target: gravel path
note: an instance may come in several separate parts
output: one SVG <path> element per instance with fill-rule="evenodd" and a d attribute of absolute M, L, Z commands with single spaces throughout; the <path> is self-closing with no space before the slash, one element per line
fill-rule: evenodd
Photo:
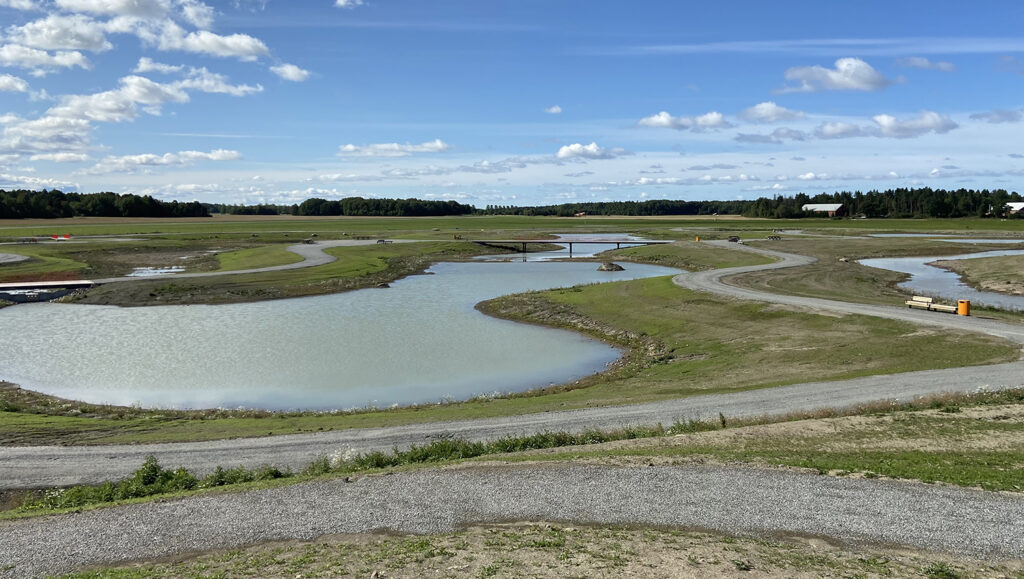
<path fill-rule="evenodd" d="M 317 457 L 353 450 L 364 452 L 428 443 L 434 438 L 453 437 L 484 442 L 507 435 L 559 430 L 579 431 L 589 428 L 611 429 L 631 425 L 671 424 L 676 420 L 698 420 L 717 419 L 720 412 L 729 418 L 787 414 L 795 411 L 845 407 L 894 398 L 905 400 L 942 391 L 972 392 L 982 388 L 993 390 L 1024 387 L 1024 362 L 868 377 L 836 382 L 819 382 L 725 394 L 710 395 L 628 406 L 604 407 L 506 417 L 388 427 L 190 443 L 68 447 L 0 447 L 0 488 L 35 488 L 100 482 L 127 477 L 151 454 L 165 467 L 183 466 L 199 473 L 208 473 L 218 466 L 256 466 L 267 464 L 301 470 Z"/>
<path fill-rule="evenodd" d="M 319 266 L 335 262 L 337 258 L 328 254 L 323 250 L 334 247 L 370 245 L 377 244 L 376 240 L 327 240 L 316 242 L 312 244 L 296 244 L 287 247 L 289 251 L 303 257 L 303 261 L 287 264 L 242 270 L 169 274 L 157 276 L 161 278 L 196 278 L 243 274 L 261 273 Z M 152 280 L 155 276 L 123 276 L 92 280 L 96 283 L 100 284 L 129 281 Z M 393 240 L 392 242 L 403 243 L 411 242 L 415 240 Z"/>
<path fill-rule="evenodd" d="M 826 477 L 794 471 L 695 465 L 679 467 L 611 467 L 561 465 L 517 466 L 423 471 L 366 477 L 349 484 L 337 479 L 266 490 L 130 506 L 0 524 L 0 577 L 26 577 L 65 572 L 87 565 L 120 562 L 287 539 L 312 539 L 327 534 L 358 533 L 385 529 L 405 533 L 448 533 L 466 524 L 528 520 L 566 521 L 576 524 L 630 524 L 707 529 L 752 536 L 786 533 L 829 537 L 846 543 L 896 545 L 993 560 L 1024 558 L 1024 496 L 911 483 Z"/>

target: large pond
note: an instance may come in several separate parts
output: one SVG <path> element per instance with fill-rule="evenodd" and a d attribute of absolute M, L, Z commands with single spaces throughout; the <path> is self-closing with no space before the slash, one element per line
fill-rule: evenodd
<path fill-rule="evenodd" d="M 426 275 L 411 276 L 383 288 L 316 297 L 218 306 L 170 306 L 139 308 L 42 303 L 0 309 L 0 378 L 46 393 L 87 402 L 174 408 L 244 407 L 274 409 L 330 409 L 413 404 L 523 390 L 569 381 L 601 370 L 620 356 L 617 350 L 579 334 L 489 318 L 473 309 L 476 303 L 496 296 L 531 290 L 668 275 L 679 270 L 627 263 L 623 272 L 598 272 L 594 262 L 437 263 Z"/>
<path fill-rule="evenodd" d="M 1002 309 L 1024 311 L 1024 297 L 977 290 L 963 283 L 959 275 L 951 271 L 926 264 L 939 260 L 969 259 L 1024 254 L 1024 250 L 1000 250 L 961 255 L 928 257 L 878 258 L 858 260 L 862 265 L 910 274 L 910 279 L 898 285 L 917 294 L 954 300 L 964 299 L 969 300 L 975 305 L 982 305 Z"/>

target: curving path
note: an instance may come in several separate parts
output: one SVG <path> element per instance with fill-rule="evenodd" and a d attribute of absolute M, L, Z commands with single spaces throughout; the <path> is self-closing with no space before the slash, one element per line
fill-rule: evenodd
<path fill-rule="evenodd" d="M 377 244 L 376 240 L 326 240 L 316 242 L 312 244 L 297 244 L 286 247 L 289 251 L 303 257 L 303 261 L 287 264 L 242 270 L 169 274 L 157 276 L 125 276 L 97 279 L 92 281 L 99 284 L 130 281 L 151 280 L 157 277 L 163 279 L 194 278 L 211 277 L 227 275 L 261 273 L 305 268 L 329 264 L 338 259 L 328 254 L 323 250 L 333 247 L 371 245 Z M 416 240 L 388 240 L 392 242 L 403 243 L 413 242 Z"/>
<path fill-rule="evenodd" d="M 367 532 L 383 529 L 411 533 L 449 532 L 465 524 L 520 520 L 554 520 L 578 523 L 633 524 L 701 528 L 754 536 L 788 533 L 832 538 L 846 543 L 896 545 L 993 560 L 1024 558 L 1024 496 L 905 482 L 825 477 L 788 470 L 698 465 L 667 467 L 613 467 L 574 465 L 514 465 L 420 471 L 362 478 L 354 482 L 327 480 L 253 492 L 207 496 L 0 523 L 0 577 L 26 577 L 70 571 L 84 566 L 152 558 L 277 540 L 310 539 L 327 534 Z M 145 454 L 157 453 L 165 465 L 186 465 L 203 471 L 216 464 L 305 464 L 312 456 L 347 450 L 381 448 L 424 441 L 435 436 L 489 438 L 507 433 L 707 417 L 722 412 L 728 416 L 783 412 L 951 390 L 1024 386 L 1024 361 L 994 366 L 952 369 L 793 386 L 640 405 L 459 422 L 204 443 L 142 446 L 0 449 L 0 487 L 60 484 L 118 476 L 136 468 Z M 806 257 L 755 250 L 781 259 L 770 265 L 678 276 L 675 283 L 700 291 L 816 309 L 883 316 L 962 330 L 981 331 L 1024 343 L 1024 330 L 1014 325 L 873 306 L 765 294 L 723 284 L 723 275 L 810 263 Z"/>
<path fill-rule="evenodd" d="M 608 429 L 631 425 L 670 424 L 676 420 L 717 418 L 719 413 L 731 418 L 784 414 L 826 408 L 839 408 L 886 399 L 905 399 L 941 392 L 970 392 L 983 388 L 993 390 L 1024 387 L 1024 360 L 1012 363 L 867 377 L 844 381 L 820 382 L 615 407 L 604 407 L 505 417 L 269 437 L 189 443 L 68 447 L 0 447 L 0 489 L 44 487 L 98 482 L 123 477 L 134 471 L 148 455 L 155 455 L 165 466 L 183 466 L 204 474 L 219 466 L 256 466 L 266 463 L 300 470 L 316 457 L 353 450 L 363 452 L 422 444 L 438 437 L 456 437 L 472 440 L 487 440 L 511 434 L 525 434 L 551 430 L 579 431 L 589 428 Z M 674 282 L 685 287 L 734 297 L 823 310 L 872 315 L 966 331 L 983 332 L 1024 344 L 1024 326 L 892 307 L 859 305 L 835 301 L 764 293 L 724 284 L 721 277 L 745 272 L 810 264 L 813 258 L 723 243 L 724 246 L 769 255 L 780 260 L 770 264 L 677 275 Z"/>

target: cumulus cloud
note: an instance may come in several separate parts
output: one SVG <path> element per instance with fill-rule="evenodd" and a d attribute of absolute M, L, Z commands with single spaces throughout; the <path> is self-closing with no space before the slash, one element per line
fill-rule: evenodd
<path fill-rule="evenodd" d="M 239 85 L 233 85 L 229 83 L 226 76 L 218 73 L 213 73 L 204 67 L 191 69 L 186 79 L 170 85 L 180 89 L 196 90 L 201 92 L 225 94 L 233 96 L 243 96 L 264 91 L 263 85 L 252 86 L 243 84 Z"/>
<path fill-rule="evenodd" d="M 63 97 L 58 105 L 49 110 L 48 114 L 52 116 L 106 122 L 122 122 L 136 118 L 139 113 L 139 104 L 148 114 L 159 115 L 163 104 L 170 102 L 181 103 L 188 102 L 189 96 L 181 87 L 171 84 L 161 84 L 143 77 L 133 75 L 120 79 L 120 88 L 88 95 L 71 95 Z"/>
<path fill-rule="evenodd" d="M 164 74 L 170 74 L 182 71 L 185 67 L 181 65 L 170 65 L 158 62 L 155 61 L 147 57 L 141 57 L 133 72 L 138 73 L 156 72 Z"/>
<path fill-rule="evenodd" d="M 544 109 L 544 112 L 550 114 L 560 114 L 564 111 L 563 110 L 559 105 L 553 105 L 555 106 L 548 107 Z"/>
<path fill-rule="evenodd" d="M 947 116 L 931 111 L 924 111 L 915 119 L 901 120 L 886 114 L 876 115 L 872 119 L 878 126 L 881 136 L 896 138 L 911 138 L 934 132 L 939 134 L 946 133 L 954 129 L 958 128 L 958 124 L 953 121 Z"/>
<path fill-rule="evenodd" d="M 133 172 L 146 167 L 187 166 L 202 161 L 228 161 L 240 159 L 241 155 L 238 151 L 219 149 L 208 152 L 196 151 L 183 151 L 175 153 L 166 153 L 162 155 L 152 154 L 144 154 L 107 157 L 86 172 L 92 174 L 101 174 L 117 172 Z"/>
<path fill-rule="evenodd" d="M 27 120 L 15 115 L 0 116 L 0 125 L 4 126 L 0 134 L 0 154 L 36 154 L 56 152 L 82 151 L 89 146 L 90 123 L 86 120 L 48 116 L 32 120 Z"/>
<path fill-rule="evenodd" d="M 281 64 L 283 65 L 273 66 L 269 69 L 275 74 L 283 79 L 295 82 L 302 82 L 308 79 L 310 72 L 292 64 Z"/>
<path fill-rule="evenodd" d="M 33 0 L 0 0 L 0 7 L 6 7 L 21 10 L 35 10 L 39 8 Z"/>
<path fill-rule="evenodd" d="M 364 0 L 335 0 L 335 6 L 343 8 L 355 8 L 353 7 L 364 5 Z"/>
<path fill-rule="evenodd" d="M 409 156 L 416 153 L 436 153 L 447 152 L 451 146 L 438 138 L 433 141 L 417 144 L 381 143 L 377 144 L 361 145 L 348 144 L 340 146 L 338 156 L 393 157 L 400 157 Z"/>
<path fill-rule="evenodd" d="M 83 15 L 61 15 L 51 14 L 44 18 L 19 26 L 8 27 L 6 37 L 9 42 L 42 50 L 87 50 L 95 52 L 107 51 L 113 47 L 106 38 L 103 24 Z"/>
<path fill-rule="evenodd" d="M 28 83 L 22 79 L 8 74 L 2 74 L 0 77 L 0 92 L 28 92 Z"/>
<path fill-rule="evenodd" d="M 780 92 L 814 92 L 825 90 L 877 91 L 893 83 L 866 62 L 857 58 L 841 58 L 836 60 L 832 69 L 816 65 L 807 67 L 795 67 L 788 69 L 785 73 L 785 79 L 793 83 L 784 87 Z"/>
<path fill-rule="evenodd" d="M 1020 110 L 1016 110 L 994 109 L 996 110 L 980 113 L 971 114 L 969 118 L 976 120 L 984 120 L 991 124 L 1008 123 L 1014 123 L 1019 122 L 1024 118 Z"/>
<path fill-rule="evenodd" d="M 168 15 L 171 9 L 170 0 L 56 0 L 56 4 L 65 10 L 72 12 L 82 12 L 103 15 L 130 16 L 138 18 L 159 18 Z"/>
<path fill-rule="evenodd" d="M 15 44 L 5 44 L 0 47 L 0 66 L 18 67 L 33 71 L 38 76 L 59 68 L 72 68 L 77 67 L 85 69 L 91 69 L 91 63 L 80 51 L 58 51 L 52 54 L 47 51 Z"/>
<path fill-rule="evenodd" d="M 641 119 L 637 124 L 641 126 L 660 128 L 668 128 L 678 130 L 691 130 L 697 132 L 710 129 L 728 128 L 734 126 L 727 121 L 721 113 L 713 111 L 694 117 L 676 117 L 665 111 L 662 111 L 654 115 Z"/>
<path fill-rule="evenodd" d="M 53 153 L 35 154 L 30 157 L 30 161 L 50 161 L 62 163 L 71 163 L 84 162 L 89 160 L 89 155 L 84 153 L 72 153 L 64 152 L 62 153 Z"/>
<path fill-rule="evenodd" d="M 782 107 L 771 101 L 760 103 L 742 111 L 739 115 L 740 118 L 749 122 L 762 123 L 772 123 L 787 120 L 802 118 L 804 113 L 792 110 Z"/>
<path fill-rule="evenodd" d="M 870 133 L 866 132 L 861 126 L 843 122 L 827 122 L 818 126 L 815 130 L 815 136 L 820 139 L 840 139 L 866 136 L 870 136 Z"/>
<path fill-rule="evenodd" d="M 908 57 L 895 60 L 898 66 L 948 72 L 956 71 L 956 67 L 952 63 L 943 61 L 932 61 L 923 57 Z"/>
<path fill-rule="evenodd" d="M 160 50 L 178 50 L 220 57 L 233 57 L 245 61 L 252 61 L 269 54 L 269 49 L 262 41 L 249 35 L 243 34 L 220 35 L 206 30 L 188 32 L 172 21 L 166 21 L 156 39 L 156 44 Z"/>
<path fill-rule="evenodd" d="M 780 144 L 787 140 L 793 140 L 802 141 L 806 140 L 809 136 L 806 132 L 798 130 L 786 128 L 779 128 L 768 134 L 746 134 L 742 133 L 738 134 L 734 138 L 737 142 L 754 143 Z"/>
<path fill-rule="evenodd" d="M 588 145 L 583 145 L 579 143 L 572 144 L 561 147 L 556 154 L 557 159 L 609 159 L 628 154 L 624 149 L 618 148 L 607 149 L 599 146 L 594 141 Z"/>

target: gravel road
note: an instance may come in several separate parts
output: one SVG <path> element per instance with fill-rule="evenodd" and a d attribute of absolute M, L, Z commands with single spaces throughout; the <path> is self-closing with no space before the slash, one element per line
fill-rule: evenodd
<path fill-rule="evenodd" d="M 563 465 L 517 466 L 423 471 L 362 478 L 352 483 L 336 480 L 308 483 L 268 490 L 137 505 L 0 524 L 0 577 L 26 577 L 65 572 L 87 565 L 120 562 L 278 540 L 311 539 L 327 534 L 355 533 L 386 529 L 406 533 L 451 532 L 466 524 L 520 520 L 565 521 L 574 524 L 629 524 L 708 529 L 742 535 L 796 534 L 827 537 L 851 544 L 894 545 L 994 560 L 1024 558 L 1024 500 L 1021 496 L 903 482 L 825 477 L 796 471 L 695 465 L 678 467 L 612 467 Z"/>
<path fill-rule="evenodd" d="M 22 261 L 29 260 L 28 256 L 20 255 L 18 254 L 0 253 L 0 265 L 16 263 Z"/>
<path fill-rule="evenodd" d="M 425 471 L 366 477 L 353 483 L 331 480 L 245 493 L 209 496 L 0 523 L 0 577 L 26 577 L 67 571 L 87 565 L 134 560 L 270 541 L 387 529 L 415 533 L 451 531 L 464 524 L 524 520 L 695 527 L 756 536 L 783 533 L 829 537 L 843 542 L 896 545 L 988 559 L 1024 558 L 1024 496 L 904 482 L 824 477 L 797 471 L 698 465 L 667 467 L 612 467 L 569 465 L 514 465 Z M 156 454 L 164 465 L 208 470 L 214 465 L 271 463 L 301 467 L 315 456 L 350 449 L 367 450 L 423 442 L 442 435 L 486 440 L 503 434 L 672 421 L 676 419 L 780 413 L 951 390 L 964 391 L 1024 386 L 1024 361 L 993 366 L 951 369 L 793 386 L 640 405 L 459 422 L 202 443 L 111 447 L 0 448 L 0 489 L 86 482 L 121 476 L 136 468 L 145 454 Z M 678 285 L 736 297 L 831 311 L 873 315 L 996 335 L 1024 344 L 1024 327 L 954 316 L 761 293 L 723 284 L 720 279 L 729 274 L 809 263 L 803 256 L 766 252 L 782 260 L 770 265 L 677 276 Z"/>

